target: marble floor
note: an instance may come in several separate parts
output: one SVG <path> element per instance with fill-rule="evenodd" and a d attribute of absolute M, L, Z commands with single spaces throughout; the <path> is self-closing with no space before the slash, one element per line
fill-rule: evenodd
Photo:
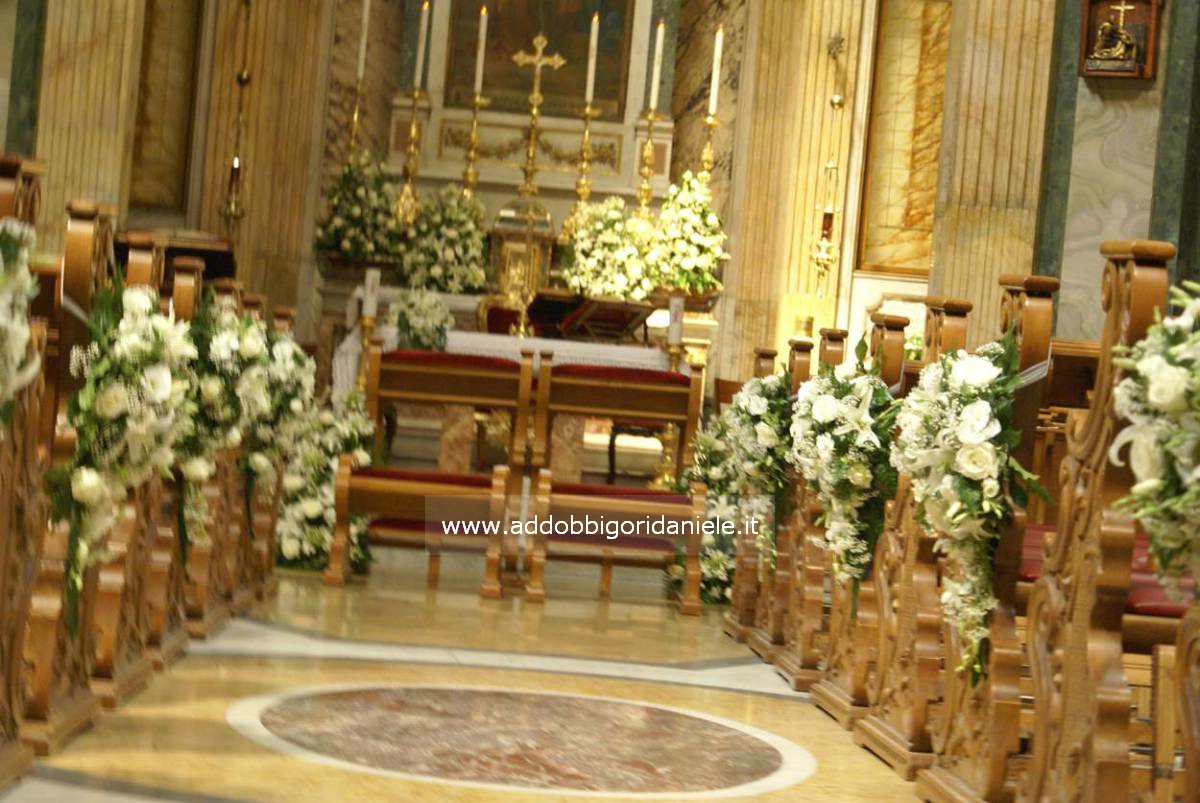
<path fill-rule="evenodd" d="M 278 598 L 199 644 L 124 708 L 103 715 L 94 728 L 0 796 L 6 801 L 356 801 L 685 800 L 708 799 L 791 801 L 911 800 L 913 791 L 799 694 L 793 693 L 768 668 L 720 633 L 719 614 L 684 619 L 665 603 L 654 572 L 617 569 L 612 601 L 599 603 L 590 567 L 567 566 L 550 573 L 546 606 L 529 606 L 516 599 L 485 601 L 477 597 L 478 558 L 447 558 L 438 592 L 423 589 L 423 555 L 384 551 L 368 581 L 344 590 L 325 589 L 315 578 L 284 576 Z"/>

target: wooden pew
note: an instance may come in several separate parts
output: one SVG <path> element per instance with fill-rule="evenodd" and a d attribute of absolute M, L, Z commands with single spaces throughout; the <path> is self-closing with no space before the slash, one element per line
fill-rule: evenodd
<path fill-rule="evenodd" d="M 9 154 L 2 154 L 0 158 L 0 218 L 12 217 L 35 226 L 39 214 L 41 202 L 41 180 L 45 174 L 45 167 L 41 162 Z"/>
<path fill-rule="evenodd" d="M 89 682 L 94 656 L 93 623 L 99 566 L 93 565 L 85 572 L 79 598 L 79 617 L 74 633 L 67 628 L 65 583 L 68 534 L 66 525 L 43 529 L 40 556 L 24 646 L 26 697 L 20 736 L 40 756 L 57 750 L 79 732 L 91 725 L 99 704 Z M 91 307 L 94 292 L 108 282 L 113 271 L 111 221 L 90 203 L 74 202 L 68 206 L 61 281 L 62 294 L 85 314 Z M 61 354 L 66 357 L 73 346 L 85 344 L 89 338 L 85 323 L 62 311 L 55 323 L 59 329 Z M 70 376 L 67 359 L 60 359 L 54 367 L 55 375 L 44 374 L 47 385 L 57 383 L 56 399 L 61 408 L 77 387 L 77 381 Z M 65 432 L 55 437 L 55 457 L 73 455 L 74 435 Z"/>
<path fill-rule="evenodd" d="M 747 635 L 746 644 L 765 661 L 772 663 L 784 647 L 786 620 L 790 603 L 795 551 L 801 547 L 800 541 L 803 537 L 802 517 L 789 505 L 781 512 L 780 519 L 776 524 L 775 569 L 764 577 L 758 592 L 754 626 Z M 791 393 L 793 397 L 801 384 L 810 378 L 813 344 L 808 340 L 794 338 L 789 341 L 788 372 L 791 378 Z M 801 481 L 793 469 L 790 473 L 792 483 Z M 788 502 L 794 501 L 794 497 L 789 494 Z"/>
<path fill-rule="evenodd" d="M 793 488 L 793 524 L 791 574 L 789 586 L 788 614 L 784 623 L 784 645 L 773 661 L 777 671 L 796 690 L 805 691 L 824 677 L 821 668 L 827 632 L 827 611 L 825 581 L 830 566 L 828 553 L 816 542 L 821 528 L 815 523 L 822 510 L 815 494 L 807 488 L 799 476 Z M 847 330 L 825 328 L 820 331 L 821 342 L 818 360 L 821 366 L 835 366 L 844 362 Z"/>
<path fill-rule="evenodd" d="M 851 729 L 856 721 L 868 713 L 868 702 L 866 682 L 876 652 L 878 639 L 878 614 L 874 578 L 864 577 L 858 584 L 856 600 L 853 584 L 831 579 L 832 589 L 829 619 L 829 639 L 824 669 L 824 677 L 810 688 L 813 702 L 846 729 Z M 869 347 L 880 368 L 881 379 L 890 388 L 899 391 L 904 360 L 904 330 L 910 321 L 903 317 L 874 313 Z"/>
<path fill-rule="evenodd" d="M 960 669 L 962 651 L 956 631 L 948 625 L 944 626 L 942 644 L 942 701 L 931 715 L 929 724 L 935 756 L 932 765 L 917 772 L 917 794 L 925 800 L 1011 800 L 1017 771 L 1023 759 L 1021 742 L 1022 642 L 1016 619 L 1016 595 L 1025 525 L 1024 510 L 1016 510 L 1012 521 L 1002 529 L 996 546 L 992 591 L 998 603 L 989 618 L 989 643 L 985 676 L 973 683 L 970 672 Z M 1059 286 L 1055 278 L 1031 275 L 1022 280 L 1022 293 L 1006 293 L 1002 300 L 1001 332 L 1016 325 L 1020 371 L 1047 366 L 1053 317 L 1053 294 Z M 1044 376 L 1027 382 L 1015 392 L 1012 426 L 1022 433 L 1020 442 L 1012 454 L 1023 466 L 1030 463 L 1045 380 Z"/>
<path fill-rule="evenodd" d="M 397 350 L 384 354 L 377 338 L 365 354 L 365 385 L 367 416 L 376 423 L 377 447 L 383 439 L 382 416 L 386 405 L 397 403 L 436 404 L 461 404 L 510 412 L 512 419 L 509 452 L 511 465 L 503 473 L 506 483 L 505 498 L 515 498 L 519 491 L 524 463 L 533 384 L 533 350 L 524 350 L 520 361 L 418 350 Z M 412 501 L 393 517 L 371 500 L 384 493 L 376 488 L 391 483 L 395 494 L 416 499 L 480 494 L 479 478 L 435 472 L 415 472 L 377 467 L 358 469 L 339 478 L 338 497 L 339 514 L 324 580 L 326 585 L 343 586 L 350 577 L 349 515 L 359 512 L 373 513 L 384 517 L 377 531 L 385 544 L 433 547 L 429 567 L 431 581 L 436 579 L 438 544 L 428 540 L 430 532 L 423 507 Z M 472 542 L 487 555 L 486 576 L 480 592 L 485 596 L 500 596 L 500 583 L 521 584 L 513 577 L 502 577 L 492 562 L 503 559 L 509 572 L 516 569 L 516 541 L 511 537 L 507 543 L 491 543 L 481 536 Z M 455 544 L 455 548 L 467 548 L 467 543 Z"/>
<path fill-rule="evenodd" d="M 941 617 L 938 560 L 933 550 L 934 538 L 925 533 L 916 519 L 916 504 L 906 472 L 899 476 L 896 497 L 887 507 L 884 530 L 876 546 L 872 575 L 878 599 L 878 655 L 866 683 L 871 712 L 854 726 L 854 743 L 873 751 L 906 780 L 913 780 L 918 769 L 930 766 L 934 757 L 927 727 L 931 706 L 940 699 Z M 930 296 L 927 302 L 922 365 L 935 363 L 944 354 L 965 348 L 970 301 Z M 913 379 L 906 389 L 916 385 Z"/>
<path fill-rule="evenodd" d="M 758 601 L 760 556 L 756 536 L 739 525 L 735 545 L 735 567 L 730 599 L 730 610 L 725 613 L 723 621 L 723 632 L 738 642 L 744 642 L 754 625 Z M 774 373 L 777 353 L 774 349 L 760 347 L 755 349 L 754 376 L 759 379 Z"/>
<path fill-rule="evenodd" d="M 1105 800 L 1129 800 L 1148 793 L 1156 799 L 1174 800 L 1178 779 L 1174 736 L 1176 718 L 1182 724 L 1184 752 L 1184 799 L 1195 799 L 1197 787 L 1195 694 L 1196 614 L 1194 607 L 1178 627 L 1185 608 L 1156 593 L 1156 579 L 1146 573 L 1139 528 L 1133 519 L 1110 508 L 1112 503 L 1126 494 L 1133 481 L 1128 467 L 1112 465 L 1107 457 L 1112 440 L 1125 424 L 1113 410 L 1113 390 L 1124 372 L 1112 359 L 1115 348 L 1137 342 L 1167 305 L 1168 263 L 1176 253 L 1171 244 L 1145 241 L 1122 241 L 1103 243 L 1105 324 L 1092 406 L 1069 421 L 1056 534 L 1044 543 L 1043 570 L 1029 598 L 1027 654 L 1033 677 L 1034 729 L 1030 762 L 1019 787 L 1023 799 L 1102 795 Z M 1135 721 L 1135 693 L 1131 653 L 1153 652 L 1154 697 L 1153 730 L 1149 732 Z M 1143 748 L 1149 741 L 1152 749 L 1149 762 Z"/>

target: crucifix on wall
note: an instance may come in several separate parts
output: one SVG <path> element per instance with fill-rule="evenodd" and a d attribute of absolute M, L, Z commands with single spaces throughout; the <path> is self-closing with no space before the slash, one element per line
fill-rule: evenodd
<path fill-rule="evenodd" d="M 1154 78 L 1158 45 L 1158 22 L 1160 14 L 1160 0 L 1080 0 L 1084 3 L 1081 41 L 1080 74 L 1086 77 L 1131 78 L 1143 79 Z"/>

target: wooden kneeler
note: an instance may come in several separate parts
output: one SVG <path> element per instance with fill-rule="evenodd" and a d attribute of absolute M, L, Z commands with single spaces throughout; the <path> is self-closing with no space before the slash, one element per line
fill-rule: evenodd
<path fill-rule="evenodd" d="M 803 518 L 794 507 L 784 520 L 776 522 L 775 569 L 762 583 L 758 593 L 754 625 L 747 635 L 746 644 L 767 663 L 774 662 L 784 647 L 796 553 L 804 539 Z M 807 340 L 793 339 L 789 341 L 789 373 L 791 377 L 791 393 L 793 397 L 801 384 L 810 378 L 813 343 Z M 802 480 L 792 468 L 789 472 L 790 493 Z"/>
<path fill-rule="evenodd" d="M 885 528 L 877 544 L 873 565 L 873 579 L 878 598 L 879 636 L 876 661 L 866 683 L 871 712 L 855 725 L 854 742 L 879 756 L 906 780 L 913 780 L 918 769 L 932 765 L 933 753 L 927 726 L 932 705 L 940 698 L 941 618 L 938 559 L 933 550 L 934 538 L 925 533 L 916 520 L 916 505 L 906 473 L 898 478 L 897 494 L 885 512 Z M 973 305 L 965 300 L 932 297 L 927 299 L 923 360 L 925 364 L 935 363 L 942 355 L 965 347 L 967 316 Z"/>
<path fill-rule="evenodd" d="M 792 562 L 787 617 L 784 624 L 784 644 L 773 662 L 777 671 L 794 690 L 805 691 L 823 678 L 822 662 L 825 656 L 826 637 L 828 632 L 825 580 L 830 567 L 829 554 L 817 543 L 822 529 L 816 524 L 822 509 L 814 491 L 808 488 L 801 478 L 797 477 L 793 489 L 794 499 L 795 529 L 792 541 Z M 828 328 L 820 330 L 821 342 L 818 360 L 822 366 L 838 366 L 844 361 L 848 331 Z"/>
<path fill-rule="evenodd" d="M 874 579 L 865 577 L 859 581 L 856 595 L 853 583 L 833 580 L 829 620 L 829 645 L 824 668 L 824 678 L 810 688 L 814 704 L 834 718 L 843 728 L 851 729 L 856 721 L 868 713 L 867 679 L 875 658 L 878 641 L 878 614 Z M 908 324 L 907 318 L 876 313 L 872 318 L 871 352 L 879 363 L 881 380 L 890 388 L 898 389 L 902 377 L 904 346 L 904 330 Z"/>

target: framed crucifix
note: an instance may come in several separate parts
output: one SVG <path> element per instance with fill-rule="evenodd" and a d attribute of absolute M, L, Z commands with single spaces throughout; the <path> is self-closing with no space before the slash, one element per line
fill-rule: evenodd
<path fill-rule="evenodd" d="M 1080 76 L 1091 77 L 1148 79 L 1155 76 L 1159 24 L 1162 0 L 1081 0 L 1083 7 L 1080 65 Z"/>

